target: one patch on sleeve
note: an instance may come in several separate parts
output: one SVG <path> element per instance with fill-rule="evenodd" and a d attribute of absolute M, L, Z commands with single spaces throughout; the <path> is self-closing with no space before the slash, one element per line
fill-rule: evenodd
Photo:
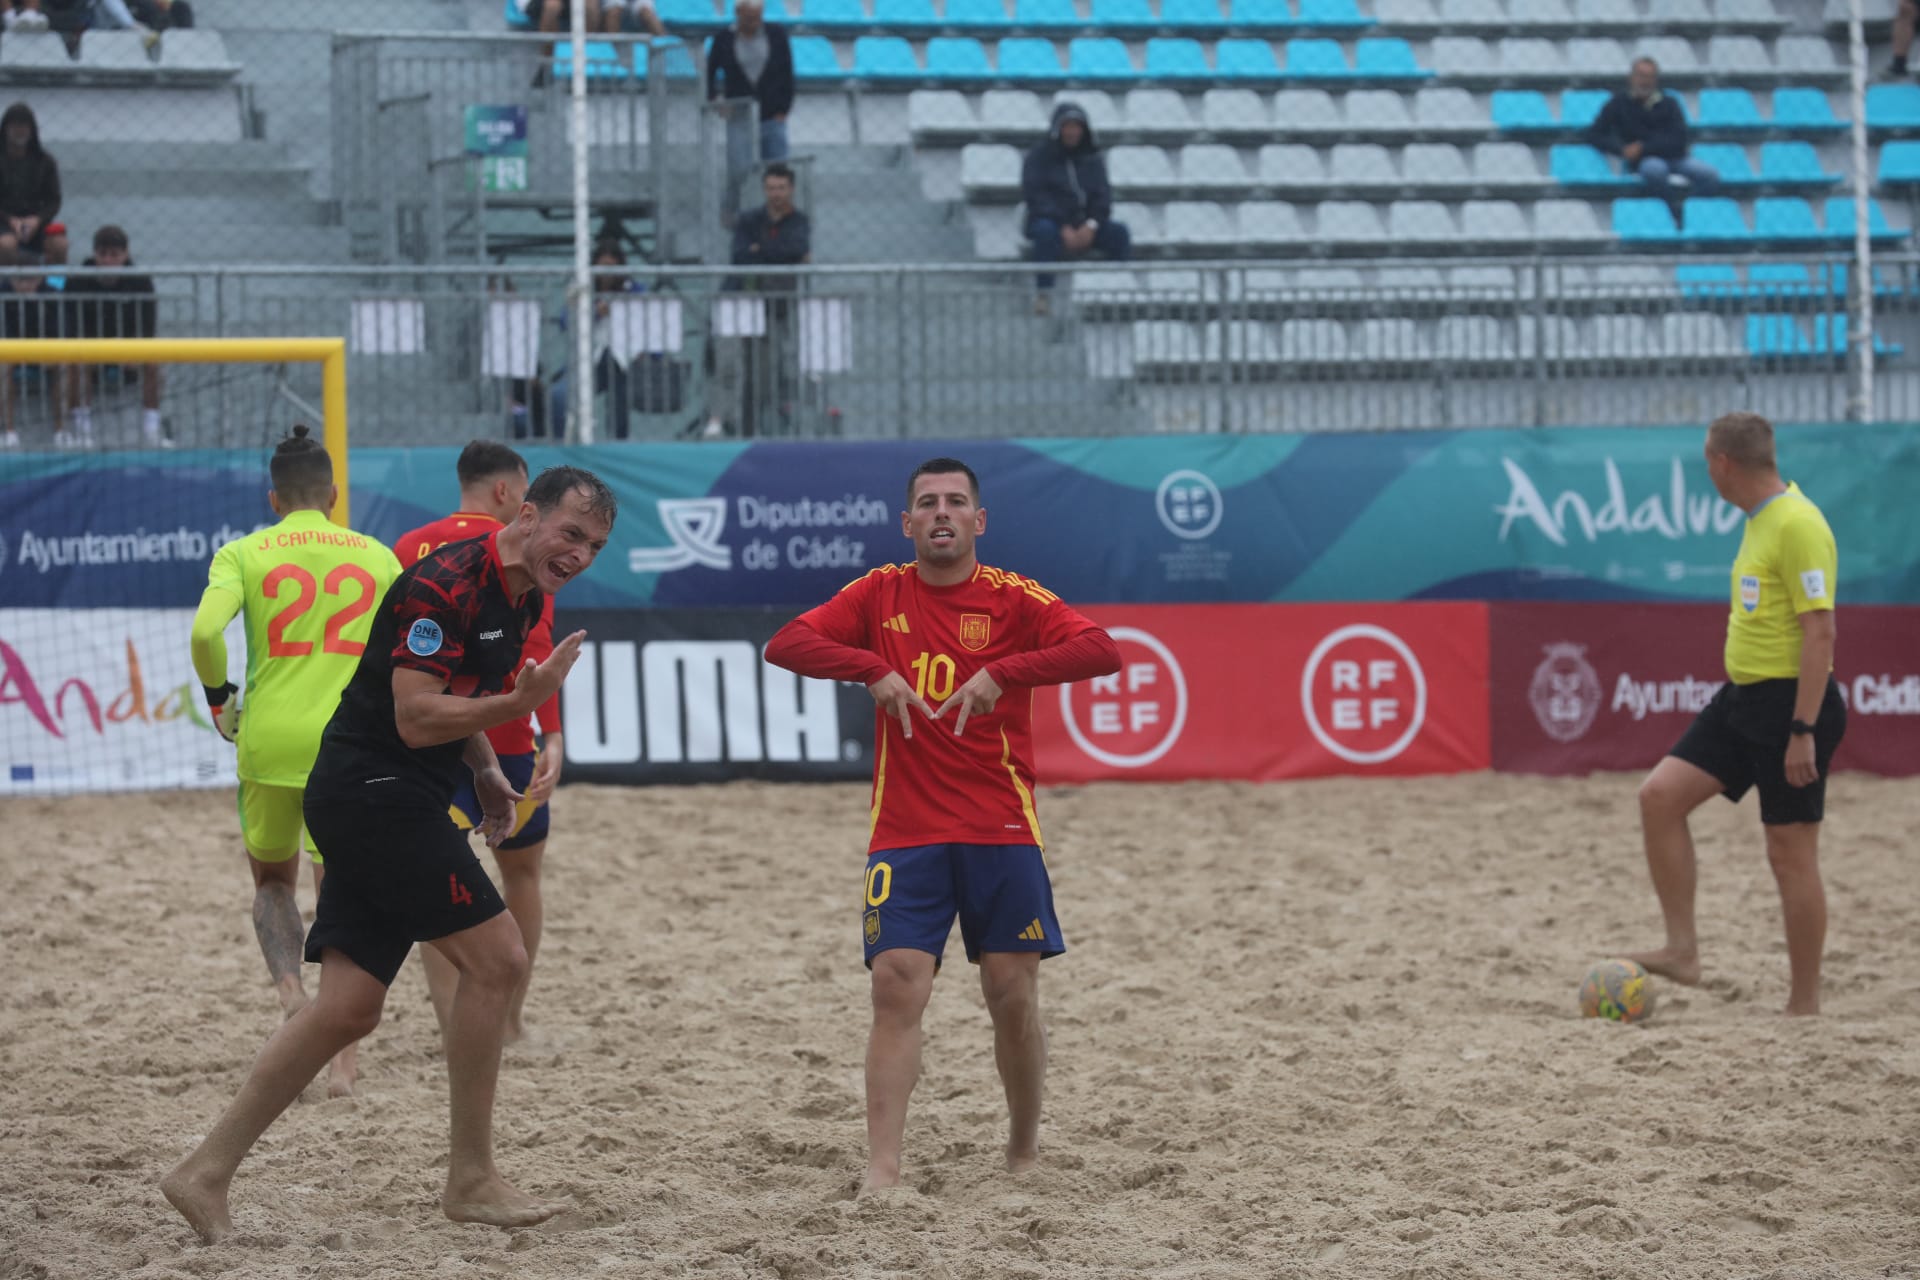
<path fill-rule="evenodd" d="M 406 641 L 408 649 L 417 656 L 427 657 L 439 652 L 442 647 L 444 638 L 442 628 L 431 619 L 422 618 L 414 622 L 409 631 Z"/>

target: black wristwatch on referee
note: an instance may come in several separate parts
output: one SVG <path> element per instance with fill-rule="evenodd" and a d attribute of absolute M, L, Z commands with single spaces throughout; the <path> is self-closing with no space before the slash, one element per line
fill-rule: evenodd
<path fill-rule="evenodd" d="M 1796 736 L 1812 735 L 1815 731 L 1815 725 L 1799 719 L 1795 719 L 1790 722 L 1790 736 Z"/>

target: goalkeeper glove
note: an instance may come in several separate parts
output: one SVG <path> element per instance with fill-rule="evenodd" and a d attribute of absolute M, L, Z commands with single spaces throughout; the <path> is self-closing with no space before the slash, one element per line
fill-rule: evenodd
<path fill-rule="evenodd" d="M 239 689 L 233 682 L 229 681 L 221 686 L 203 686 L 215 728 L 226 741 L 233 742 L 237 741 L 241 710 L 237 696 Z"/>

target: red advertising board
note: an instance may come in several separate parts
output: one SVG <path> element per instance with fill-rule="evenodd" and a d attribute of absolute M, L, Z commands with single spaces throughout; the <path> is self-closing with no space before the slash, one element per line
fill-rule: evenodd
<path fill-rule="evenodd" d="M 1650 767 L 1668 750 L 1724 680 L 1725 605 L 1499 603 L 1490 606 L 1492 763 L 1500 771 L 1557 774 Z M 1920 607 L 1857 606 L 1842 609 L 1835 667 L 1850 713 L 1847 735 L 1836 756 L 1836 766 L 1896 776 L 1920 773 Z"/>
<path fill-rule="evenodd" d="M 1261 780 L 1352 774 L 1421 774 L 1481 769 L 1489 766 L 1487 607 L 1479 603 L 1098 606 L 1085 611 L 1114 635 L 1124 663 L 1117 675 L 1034 694 L 1038 775 L 1046 782 L 1211 779 Z"/>

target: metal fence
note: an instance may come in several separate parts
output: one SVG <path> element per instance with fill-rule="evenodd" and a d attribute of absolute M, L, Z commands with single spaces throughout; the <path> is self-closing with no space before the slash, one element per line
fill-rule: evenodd
<path fill-rule="evenodd" d="M 1847 263 L 1837 258 L 1751 260 L 1731 279 L 1673 257 L 1590 265 L 1545 259 L 1409 262 L 1363 275 L 1355 270 L 1223 263 L 1067 267 L 1045 314 L 1036 313 L 1033 274 L 986 267 L 802 268 L 747 277 L 731 269 L 696 266 L 597 268 L 589 352 L 599 440 L 740 437 L 864 438 L 1694 423 L 1742 406 L 1790 422 L 1842 419 L 1848 410 Z M 348 335 L 352 430 L 360 441 L 449 444 L 474 436 L 579 438 L 564 392 L 577 374 L 566 310 L 567 268 L 557 264 L 501 268 L 157 271 L 155 331 L 173 337 Z M 294 365 L 169 370 L 160 409 L 176 444 L 252 444 L 318 404 L 317 374 Z M 1920 257 L 1902 256 L 1876 266 L 1881 413 L 1893 419 L 1920 418 Z M 69 446 L 73 374 L 20 369 L 5 379 L 23 448 Z M 13 269 L 1 307 L 9 334 L 88 333 L 72 293 L 45 293 L 40 276 Z M 139 379 L 93 374 L 99 431 L 93 443 L 138 445 Z M 139 300 L 109 293 L 91 306 Z"/>

